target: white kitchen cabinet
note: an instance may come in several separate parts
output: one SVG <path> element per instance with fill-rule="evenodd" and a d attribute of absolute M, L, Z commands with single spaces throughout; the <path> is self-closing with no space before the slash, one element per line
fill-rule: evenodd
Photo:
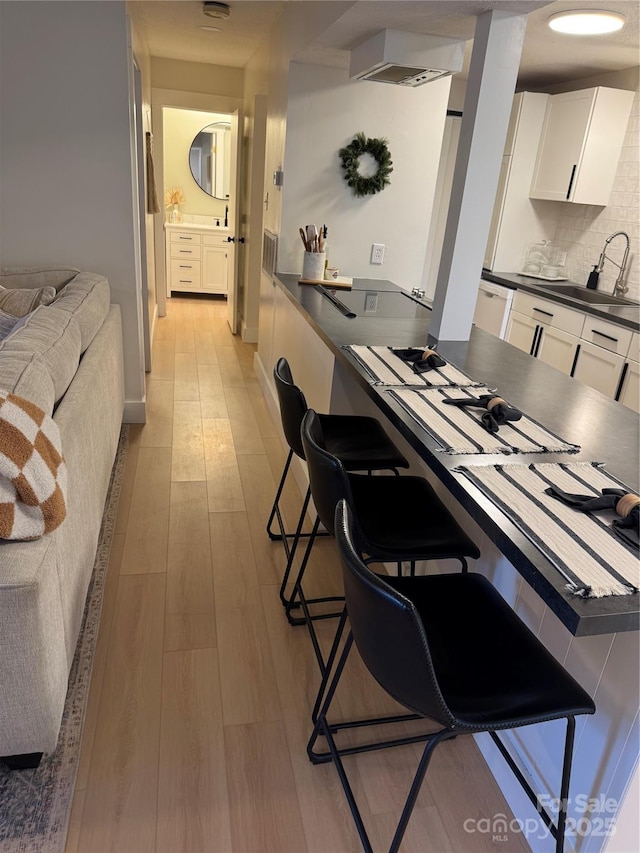
<path fill-rule="evenodd" d="M 536 354 L 539 359 L 567 375 L 571 375 L 580 339 L 574 335 L 550 326 L 545 326 L 540 335 Z"/>
<path fill-rule="evenodd" d="M 519 290 L 514 298 L 507 336 L 507 341 L 570 376 L 574 364 L 584 320 L 584 313 Z"/>
<path fill-rule="evenodd" d="M 580 350 L 574 370 L 573 377 L 613 398 L 617 395 L 624 364 L 633 338 L 633 333 L 628 329 L 602 319 L 586 315 L 581 335 Z"/>
<path fill-rule="evenodd" d="M 546 202 L 533 201 L 528 197 L 548 99 L 548 94 L 523 92 L 517 94 L 514 98 L 484 261 L 484 268 L 492 270 L 516 271 L 521 269 L 526 246 L 531 243 L 553 238 L 559 214 L 557 207 Z"/>
<path fill-rule="evenodd" d="M 505 340 L 509 343 L 528 354 L 533 354 L 534 342 L 537 342 L 538 325 L 535 320 L 513 309 L 510 314 Z"/>
<path fill-rule="evenodd" d="M 633 333 L 627 356 L 626 366 L 620 388 L 619 397 L 619 401 L 624 405 L 640 413 L 640 334 Z"/>
<path fill-rule="evenodd" d="M 606 349 L 586 342 L 582 342 L 578 359 L 572 376 L 609 397 L 613 398 L 617 391 L 625 358 Z"/>
<path fill-rule="evenodd" d="M 626 368 L 620 390 L 619 402 L 637 412 L 640 413 L 640 362 L 628 358 L 626 364 Z"/>
<path fill-rule="evenodd" d="M 228 274 L 229 270 L 228 255 L 229 251 L 227 242 L 228 230 L 212 232 L 211 229 L 166 225 L 166 255 L 167 287 L 168 291 L 205 293 L 226 295 L 228 291 Z"/>
<path fill-rule="evenodd" d="M 600 87 L 549 96 L 540 142 L 529 195 L 533 198 L 604 206 L 608 204 L 633 101 L 634 93 L 630 91 Z"/>

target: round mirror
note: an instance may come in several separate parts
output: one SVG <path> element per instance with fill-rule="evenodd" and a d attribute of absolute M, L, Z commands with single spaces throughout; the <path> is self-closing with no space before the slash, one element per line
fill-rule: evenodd
<path fill-rule="evenodd" d="M 218 121 L 203 128 L 195 137 L 190 147 L 189 160 L 192 176 L 200 188 L 209 195 L 218 199 L 229 199 L 230 136 L 231 126 L 229 122 Z"/>

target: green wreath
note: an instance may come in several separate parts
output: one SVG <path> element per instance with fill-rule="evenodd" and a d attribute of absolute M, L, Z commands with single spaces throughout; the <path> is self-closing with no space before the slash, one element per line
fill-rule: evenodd
<path fill-rule="evenodd" d="M 387 144 L 387 140 L 383 138 L 368 138 L 361 132 L 356 135 L 351 143 L 339 151 L 345 180 L 356 196 L 361 197 L 368 195 L 373 195 L 383 190 L 390 182 L 389 175 L 393 171 L 391 157 Z M 375 174 L 369 177 L 364 177 L 359 172 L 359 163 L 361 156 L 366 153 L 370 154 L 377 162 L 378 168 Z"/>

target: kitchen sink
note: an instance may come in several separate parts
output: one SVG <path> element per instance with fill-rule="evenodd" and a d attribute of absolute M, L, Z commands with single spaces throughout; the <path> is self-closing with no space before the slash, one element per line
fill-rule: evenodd
<path fill-rule="evenodd" d="M 541 284 L 535 286 L 554 293 L 563 294 L 569 297 L 591 304 L 598 304 L 611 306 L 620 305 L 637 305 L 638 303 L 624 298 L 574 285 L 556 284 Z"/>

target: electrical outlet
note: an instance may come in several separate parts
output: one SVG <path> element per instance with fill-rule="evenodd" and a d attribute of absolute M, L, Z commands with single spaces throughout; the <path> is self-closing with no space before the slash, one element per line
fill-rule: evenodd
<path fill-rule="evenodd" d="M 367 292 L 365 296 L 365 307 L 364 309 L 365 313 L 373 313 L 377 312 L 378 302 L 378 292 Z"/>
<path fill-rule="evenodd" d="M 384 260 L 385 244 L 372 243 L 371 256 L 370 263 L 377 265 L 382 265 Z"/>

